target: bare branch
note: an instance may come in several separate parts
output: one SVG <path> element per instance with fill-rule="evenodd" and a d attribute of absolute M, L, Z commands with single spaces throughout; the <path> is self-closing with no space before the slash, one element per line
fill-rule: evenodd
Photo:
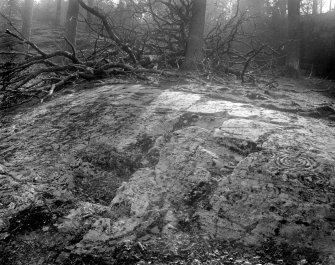
<path fill-rule="evenodd" d="M 110 38 L 124 51 L 129 55 L 133 63 L 136 64 L 137 62 L 136 58 L 133 52 L 129 46 L 123 43 L 120 39 L 112 29 L 109 24 L 107 19 L 105 15 L 95 9 L 90 7 L 83 2 L 82 0 L 78 0 L 80 4 L 83 8 L 99 18 L 100 18 Z"/>

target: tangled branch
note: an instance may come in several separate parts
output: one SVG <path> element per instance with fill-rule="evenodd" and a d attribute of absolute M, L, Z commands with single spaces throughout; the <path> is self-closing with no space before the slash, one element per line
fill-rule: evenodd
<path fill-rule="evenodd" d="M 72 45 L 72 52 L 59 50 L 49 53 L 41 49 L 34 43 L 6 29 L 6 33 L 19 41 L 23 44 L 28 44 L 31 48 L 32 52 L 27 55 L 26 59 L 15 63 L 4 63 L 0 69 L 0 107 L 6 107 L 15 104 L 23 99 L 39 98 L 42 102 L 46 98 L 51 96 L 57 90 L 70 82 L 84 80 L 89 80 L 105 78 L 110 76 L 121 75 L 127 76 L 132 75 L 139 79 L 148 80 L 144 73 L 169 74 L 169 73 L 152 69 L 146 69 L 136 65 L 133 66 L 129 64 L 121 62 L 113 62 L 104 58 L 99 58 L 99 60 L 88 60 L 84 58 L 78 58 L 75 47 Z M 24 56 L 19 52 L 15 52 L 15 55 Z M 2 52 L 3 54 L 14 53 L 11 51 L 7 52 Z"/>

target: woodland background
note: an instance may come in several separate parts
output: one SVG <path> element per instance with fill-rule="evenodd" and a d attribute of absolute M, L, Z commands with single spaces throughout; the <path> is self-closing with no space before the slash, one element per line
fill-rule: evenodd
<path fill-rule="evenodd" d="M 329 79 L 335 79 L 335 13 L 333 1 L 307 0 L 272 0 L 237 1 L 205 0 L 121 0 L 117 2 L 110 0 L 66 0 L 4 0 L 0 5 L 1 18 L 0 53 L 2 65 L 0 76 L 1 86 L 0 90 L 2 105 L 7 106 L 18 100 L 31 97 L 44 98 L 71 81 L 99 79 L 116 75 L 127 76 L 131 75 L 144 80 L 145 73 L 166 74 L 166 70 L 196 70 L 207 76 L 216 75 L 233 74 L 245 81 L 253 80 L 256 74 L 282 74 L 294 77 L 301 75 L 316 76 Z"/>

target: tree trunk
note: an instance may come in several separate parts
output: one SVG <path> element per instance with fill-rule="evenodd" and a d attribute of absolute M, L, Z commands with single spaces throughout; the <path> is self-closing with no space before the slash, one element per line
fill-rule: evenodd
<path fill-rule="evenodd" d="M 204 54 L 203 53 L 203 48 L 204 44 L 203 37 L 205 24 L 206 6 L 206 0 L 193 0 L 192 9 L 192 14 L 189 33 L 189 37 L 187 43 L 185 58 L 185 61 L 182 67 L 183 70 L 188 71 L 196 70 L 198 65 L 202 62 Z"/>
<path fill-rule="evenodd" d="M 299 68 L 300 46 L 300 0 L 288 0 L 288 35 L 289 41 L 286 47 L 286 68 L 288 76 L 297 78 L 299 75 Z"/>
<path fill-rule="evenodd" d="M 67 39 L 72 45 L 74 48 L 76 45 L 76 34 L 77 24 L 79 9 L 79 4 L 78 0 L 69 0 L 68 8 L 67 12 L 65 28 L 65 36 Z M 66 41 L 65 43 L 65 50 L 71 52 L 72 52 L 72 47 Z"/>
<path fill-rule="evenodd" d="M 22 27 L 21 32 L 24 37 L 28 40 L 30 40 L 31 30 L 32 22 L 33 10 L 34 0 L 25 0 L 22 15 Z M 27 52 L 28 52 L 29 48 L 29 46 L 28 45 L 24 45 L 23 47 L 22 45 L 22 51 Z M 19 58 L 22 59 L 24 58 Z"/>
<path fill-rule="evenodd" d="M 320 1 L 320 14 L 322 14 L 323 5 L 323 1 L 321 0 Z"/>
<path fill-rule="evenodd" d="M 313 3 L 312 14 L 317 14 L 318 12 L 318 0 L 313 0 Z"/>
<path fill-rule="evenodd" d="M 30 38 L 30 37 L 32 22 L 33 8 L 34 0 L 25 0 L 22 15 L 22 27 L 21 32 L 24 37 L 29 40 Z"/>
<path fill-rule="evenodd" d="M 55 22 L 55 26 L 58 27 L 60 26 L 61 14 L 62 0 L 57 0 L 56 3 L 57 3 L 56 10 Z"/>

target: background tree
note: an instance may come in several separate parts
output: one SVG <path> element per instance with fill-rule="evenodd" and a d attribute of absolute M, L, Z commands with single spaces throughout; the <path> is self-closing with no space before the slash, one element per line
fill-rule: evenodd
<path fill-rule="evenodd" d="M 71 43 L 69 44 L 66 40 L 65 43 L 65 50 L 70 51 L 68 52 L 73 52 L 72 48 L 76 46 L 76 36 L 78 19 L 79 9 L 79 4 L 78 0 L 69 0 L 68 8 L 66 18 L 65 31 L 65 35 L 66 39 Z M 72 45 L 73 47 L 70 46 Z"/>
<path fill-rule="evenodd" d="M 8 29 L 13 30 L 14 27 L 18 28 L 22 26 L 21 15 L 22 11 L 17 0 L 5 0 L 0 2 L 0 52 L 5 51 L 22 50 L 22 46 L 16 39 L 9 35 L 4 33 Z M 1 70 L 1 63 L 11 62 L 15 60 L 17 56 L 13 55 L 0 54 L 0 72 Z"/>
<path fill-rule="evenodd" d="M 31 30 L 32 24 L 33 10 L 34 0 L 25 0 L 22 13 L 22 23 L 21 34 L 28 40 L 30 40 Z M 27 53 L 30 46 L 26 45 L 22 47 Z"/>
<path fill-rule="evenodd" d="M 55 26 L 58 27 L 60 26 L 61 15 L 62 1 L 63 0 L 56 0 L 56 7 L 55 22 Z"/>
<path fill-rule="evenodd" d="M 248 5 L 249 11 L 250 9 L 251 14 L 255 15 L 259 15 L 263 13 L 264 8 L 265 0 L 252 0 L 254 1 L 249 1 Z"/>
<path fill-rule="evenodd" d="M 317 14 L 318 12 L 318 0 L 313 0 L 313 4 L 312 11 L 313 14 Z"/>
<path fill-rule="evenodd" d="M 136 76 L 143 79 L 146 72 L 162 74 L 170 69 L 203 70 L 209 76 L 235 75 L 245 82 L 253 82 L 258 74 L 266 74 L 277 73 L 278 67 L 286 64 L 289 75 L 298 76 L 299 68 L 321 77 L 335 77 L 334 60 L 329 54 L 335 54 L 333 45 L 335 37 L 335 25 L 329 14 L 319 15 L 317 19 L 312 16 L 301 16 L 301 28 L 299 18 L 299 1 L 301 14 L 311 14 L 313 10 L 313 0 L 289 1 L 289 18 L 287 18 L 287 0 L 240 0 L 247 12 L 240 12 L 238 0 L 123 0 L 119 2 L 108 0 L 95 1 L 92 8 L 88 0 L 68 0 L 70 6 L 61 3 L 61 14 L 67 16 L 66 29 L 66 46 L 59 42 L 60 30 L 51 30 L 50 17 L 55 17 L 57 0 L 38 0 L 34 6 L 34 24 L 39 38 L 32 38 L 37 44 L 30 43 L 30 52 L 28 60 L 15 64 L 4 74 L 2 64 L 6 60 L 0 59 L 0 76 L 10 73 L 13 82 L 6 84 L 4 90 L 13 97 L 25 90 L 31 90 L 31 94 L 39 93 L 43 95 L 47 90 L 51 95 L 54 90 L 73 80 L 102 78 L 119 74 Z M 0 36 L 0 47 L 3 57 L 21 56 L 21 51 L 16 46 L 23 42 L 16 29 L 22 23 L 20 10 L 10 20 L 8 32 Z M 84 31 L 88 19 L 87 12 L 93 16 L 89 34 Z M 14 39 L 18 43 L 9 48 L 6 40 L 3 36 Z M 8 7 L 7 3 L 26 0 L 6 0 L 6 5 L 0 0 L 1 11 Z M 79 9 L 78 2 L 85 11 L 77 21 Z M 63 66 L 64 59 L 69 63 Z M 9 20 L 3 15 L 4 22 Z M 48 3 L 54 4 L 52 9 Z M 301 42 L 299 36 L 302 31 Z M 33 87 L 34 82 L 39 84 Z"/>
<path fill-rule="evenodd" d="M 203 52 L 204 44 L 203 37 L 205 24 L 206 8 L 206 0 L 193 0 L 192 9 L 192 14 L 188 40 L 186 50 L 185 56 L 185 60 L 183 66 L 183 70 L 196 70 L 198 65 L 202 62 L 203 58 Z"/>
<path fill-rule="evenodd" d="M 300 0 L 288 0 L 288 36 L 289 40 L 286 46 L 286 66 L 287 74 L 292 77 L 298 77 L 299 75 L 300 46 Z"/>
<path fill-rule="evenodd" d="M 29 40 L 30 38 L 31 29 L 32 23 L 33 10 L 34 0 L 25 0 L 22 13 L 22 27 L 21 32 L 24 37 Z"/>

